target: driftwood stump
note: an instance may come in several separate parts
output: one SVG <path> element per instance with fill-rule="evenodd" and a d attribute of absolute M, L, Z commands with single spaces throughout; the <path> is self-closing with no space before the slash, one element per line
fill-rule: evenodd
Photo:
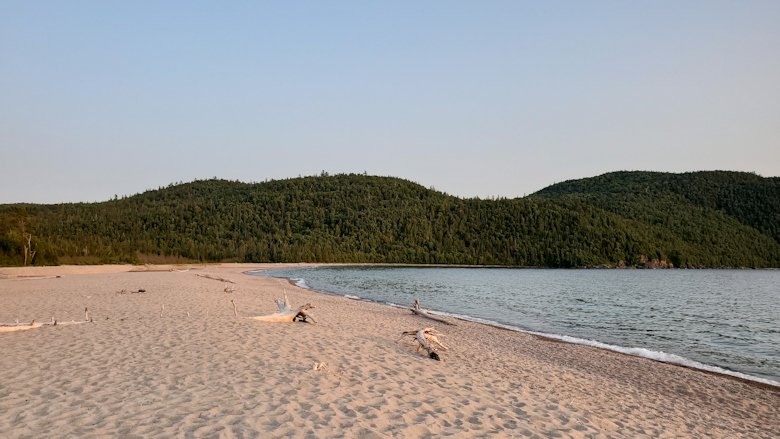
<path fill-rule="evenodd" d="M 429 357 L 438 361 L 442 361 L 437 353 L 435 345 L 437 345 L 446 351 L 449 349 L 439 341 L 437 337 L 444 336 L 444 334 L 437 333 L 434 328 L 430 328 L 424 328 L 419 330 L 407 331 L 403 332 L 400 338 L 395 342 L 398 342 L 406 336 L 414 336 L 414 337 L 418 344 L 417 349 L 418 352 L 422 348 L 428 352 Z"/>
<path fill-rule="evenodd" d="M 284 302 L 276 301 L 279 308 L 279 312 L 269 315 L 245 317 L 246 318 L 258 321 L 273 322 L 292 322 L 298 319 L 301 321 L 310 321 L 317 324 L 316 318 L 309 312 L 306 311 L 315 307 L 309 303 L 295 309 L 290 306 L 285 289 L 284 294 Z"/>
<path fill-rule="evenodd" d="M 435 316 L 429 314 L 429 310 L 422 309 L 420 306 L 419 299 L 416 299 L 413 308 L 409 308 L 411 312 L 419 316 L 423 317 L 442 323 L 455 326 L 455 324 L 443 318 Z"/>

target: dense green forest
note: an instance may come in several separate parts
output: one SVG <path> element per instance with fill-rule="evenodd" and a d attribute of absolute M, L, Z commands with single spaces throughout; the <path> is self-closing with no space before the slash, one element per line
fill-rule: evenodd
<path fill-rule="evenodd" d="M 615 172 L 595 177 L 559 183 L 539 191 L 536 195 L 553 199 L 569 196 L 607 210 L 633 218 L 653 221 L 665 217 L 659 207 L 665 199 L 667 204 L 676 204 L 678 209 L 688 210 L 691 206 L 718 210 L 780 241 L 780 177 L 766 178 L 750 173 L 719 171 L 703 171 L 699 172 L 676 174 L 652 172 Z M 624 210 L 629 204 L 632 209 Z"/>
<path fill-rule="evenodd" d="M 25 247 L 36 252 L 31 264 L 77 263 L 204 262 L 352 262 L 473 264 L 565 267 L 610 264 L 641 265 L 654 259 L 686 267 L 740 266 L 780 267 L 780 179 L 733 172 L 704 172 L 683 174 L 620 172 L 553 185 L 528 197 L 515 199 L 461 199 L 397 178 L 354 175 L 316 176 L 252 184 L 214 179 L 175 185 L 108 202 L 47 205 L 1 205 L 0 215 L 0 265 L 24 265 Z"/>

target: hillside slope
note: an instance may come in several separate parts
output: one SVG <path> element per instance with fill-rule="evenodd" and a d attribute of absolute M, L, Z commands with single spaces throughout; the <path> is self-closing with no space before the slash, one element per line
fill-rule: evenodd
<path fill-rule="evenodd" d="M 633 200 L 635 205 L 644 205 L 646 214 L 657 216 L 656 199 L 666 199 L 720 211 L 735 218 L 743 224 L 754 228 L 780 242 L 780 177 L 765 178 L 751 173 L 723 171 L 703 171 L 680 174 L 651 172 L 614 172 L 595 177 L 569 181 L 552 185 L 534 194 L 550 199 L 554 199 L 567 195 L 576 195 L 578 199 L 582 200 L 610 211 L 623 212 L 624 202 L 616 203 L 617 199 L 624 201 Z M 669 197 L 676 194 L 680 197 Z"/>
<path fill-rule="evenodd" d="M 678 265 L 779 267 L 780 245 L 776 240 L 723 211 L 699 204 L 672 190 L 646 190 L 643 196 L 636 191 L 608 191 L 587 181 L 588 192 L 571 190 L 577 182 L 561 183 L 527 198 L 488 200 L 456 198 L 401 179 L 350 174 L 291 179 L 254 184 L 218 180 L 196 181 L 102 203 L 0 206 L 0 265 L 21 265 L 23 226 L 39 252 L 33 263 L 51 263 L 52 259 L 70 263 L 135 262 L 167 258 L 175 260 L 271 262 L 366 262 L 484 264 L 562 267 L 641 262 L 644 257 L 669 260 Z M 748 218 L 768 231 L 777 230 L 777 221 L 763 217 L 764 211 L 747 211 L 744 205 L 731 203 Z"/>

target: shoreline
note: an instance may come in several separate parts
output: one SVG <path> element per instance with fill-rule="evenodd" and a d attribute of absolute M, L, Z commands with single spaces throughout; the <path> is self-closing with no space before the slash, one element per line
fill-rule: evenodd
<path fill-rule="evenodd" d="M 220 263 L 186 264 L 151 264 L 139 265 L 121 264 L 0 267 L 0 279 L 30 280 L 64 276 L 70 273 L 82 273 L 86 274 L 123 272 L 134 273 L 180 271 L 183 267 L 187 270 L 205 270 L 211 268 L 258 266 L 263 268 L 241 271 L 245 275 L 252 276 L 249 272 L 289 268 L 343 267 L 400 267 L 423 268 L 496 268 L 549 269 L 608 269 L 604 267 L 577 267 L 571 268 L 494 266 L 438 264 L 386 264 L 364 263 L 260 263 L 256 264 L 234 263 Z M 697 367 L 673 361 L 665 361 L 647 356 L 628 353 L 620 350 L 639 349 L 610 344 L 592 340 L 557 334 L 545 334 L 479 318 L 438 313 L 446 317 L 485 325 L 509 331 L 527 334 L 549 341 L 587 346 L 612 352 L 699 371 L 755 385 L 761 388 L 780 392 L 780 385 L 764 382 L 773 380 L 754 376 L 736 371 L 729 371 L 718 366 L 713 366 L 674 354 L 647 350 L 651 352 L 677 356 L 684 360 L 699 364 L 704 367 Z M 284 278 L 293 286 L 317 293 L 373 303 L 381 305 L 406 309 L 406 306 L 374 301 L 364 298 L 357 299 L 335 293 L 324 292 L 297 285 L 293 280 Z M 722 270 L 726 269 L 741 270 L 746 268 L 719 267 L 717 268 L 694 268 L 694 270 Z M 652 268 L 608 267 L 612 269 L 643 269 L 656 270 Z M 39 274 L 12 275 L 8 272 L 32 272 Z M 773 267 L 754 270 L 775 270 Z M 686 270 L 689 268 L 674 268 L 673 270 Z M 716 368 L 724 371 L 711 370 L 707 368 Z"/>
<path fill-rule="evenodd" d="M 780 393 L 780 383 L 774 384 L 775 380 L 755 376 L 742 372 L 726 370 L 721 367 L 707 364 L 675 354 L 670 354 L 645 348 L 635 348 L 608 344 L 597 340 L 583 339 L 577 337 L 558 334 L 547 334 L 521 328 L 485 319 L 464 315 L 457 315 L 450 313 L 432 310 L 434 314 L 461 321 L 467 321 L 513 332 L 528 334 L 548 342 L 563 343 L 587 346 L 629 356 L 642 358 L 657 362 L 704 372 L 718 376 L 739 381 L 749 385 L 754 385 L 760 388 Z M 317 293 L 354 300 L 364 301 L 394 308 L 409 309 L 405 306 L 371 299 L 321 291 L 313 289 L 307 286 L 301 286 L 295 280 L 287 278 L 277 278 L 287 280 L 290 285 Z M 684 361 L 701 365 L 701 367 L 670 360 L 667 361 L 644 355 L 630 353 L 624 351 L 636 349 L 657 354 L 672 355 Z M 276 268 L 259 269 L 243 272 L 243 274 L 252 276 L 252 272 L 273 270 Z M 315 265 L 311 268 L 325 266 L 327 265 Z M 709 368 L 719 369 L 713 371 Z"/>
<path fill-rule="evenodd" d="M 66 264 L 56 265 L 0 266 L 0 279 L 13 278 L 33 277 L 37 275 L 24 275 L 10 274 L 15 271 L 24 272 L 50 272 L 61 269 L 71 273 L 140 272 L 177 270 L 186 267 L 190 269 L 201 269 L 225 267 L 250 266 L 309 267 L 332 266 L 352 266 L 430 268 L 466 268 L 470 269 L 489 268 L 500 269 L 553 270 L 647 270 L 653 271 L 658 270 L 666 271 L 671 270 L 727 270 L 750 271 L 780 270 L 780 267 L 742 267 L 720 266 L 707 267 L 703 266 L 683 267 L 626 266 L 622 267 L 609 265 L 563 267 L 543 266 L 495 265 L 438 264 L 386 263 L 317 262 L 273 263 L 258 263 L 184 262 L 182 263 L 152 264 L 88 264 L 70 265 Z"/>
<path fill-rule="evenodd" d="M 592 347 L 567 343 L 465 320 L 452 327 L 437 326 L 445 335 L 441 363 L 418 353 L 410 342 L 395 342 L 401 332 L 431 324 L 403 309 L 302 289 L 283 279 L 246 275 L 251 270 L 279 268 L 283 265 L 235 264 L 181 272 L 181 268 L 132 271 L 123 267 L 82 274 L 69 267 L 61 278 L 0 279 L 0 322 L 55 316 L 62 319 L 83 318 L 86 305 L 95 323 L 0 334 L 0 382 L 0 437 L 79 436 L 126 436 L 301 437 L 374 437 L 477 436 L 510 437 L 540 435 L 571 437 L 773 437 L 780 428 L 780 392 L 702 371 Z M 273 300 L 280 299 L 285 288 L 294 307 L 311 301 L 319 323 L 268 324 L 240 317 L 276 312 Z M 213 278 L 234 281 L 235 292 L 223 292 L 224 283 Z M 120 294 L 143 287 L 146 294 Z M 323 362 L 326 370 L 312 370 L 312 364 Z M 236 318 L 231 301 L 239 305 Z M 29 275 L 57 275 L 40 271 Z"/>

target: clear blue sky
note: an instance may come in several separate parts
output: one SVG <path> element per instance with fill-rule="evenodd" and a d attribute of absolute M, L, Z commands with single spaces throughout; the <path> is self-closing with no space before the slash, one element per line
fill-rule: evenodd
<path fill-rule="evenodd" d="M 690 171 L 720 169 L 756 172 L 765 176 L 780 176 L 780 1 L 536 1 L 251 2 L 73 1 L 0 0 L 0 203 L 99 201 L 177 182 L 215 177 L 251 181 L 316 174 L 350 172 L 397 176 L 459 196 L 523 196 L 555 182 L 620 170 Z"/>

